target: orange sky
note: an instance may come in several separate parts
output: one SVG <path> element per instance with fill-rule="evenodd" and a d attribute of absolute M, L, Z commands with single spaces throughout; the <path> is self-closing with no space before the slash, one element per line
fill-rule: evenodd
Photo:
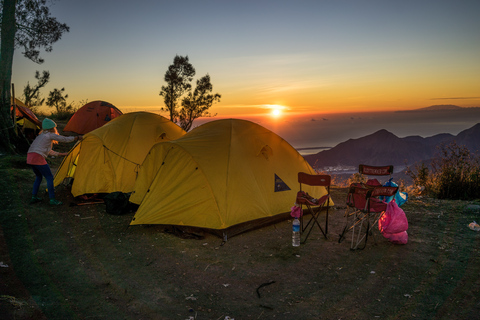
<path fill-rule="evenodd" d="M 70 26 L 70 31 L 54 44 L 52 53 L 41 53 L 46 63 L 38 65 L 22 57 L 20 48 L 16 51 L 12 78 L 19 96 L 26 83 L 35 84 L 34 71 L 49 70 L 52 79 L 43 92 L 45 98 L 53 88 L 65 88 L 69 102 L 78 105 L 86 101 L 104 100 L 124 111 L 159 110 L 164 101 L 159 95 L 165 72 L 177 54 L 188 55 L 196 71 L 195 81 L 206 74 L 210 75 L 214 90 L 222 95 L 221 102 L 212 107 L 211 112 L 223 117 L 240 117 L 250 114 L 269 114 L 271 105 L 282 105 L 284 113 L 327 113 L 415 109 L 437 104 L 453 104 L 465 107 L 480 106 L 480 40 L 478 31 L 480 27 L 480 2 L 437 1 L 433 0 L 392 2 L 380 1 L 321 1 L 299 2 L 255 1 L 237 2 L 213 1 L 201 4 L 196 1 L 157 3 L 141 0 L 132 3 L 109 0 L 81 1 L 57 1 L 51 8 L 53 15 Z M 182 12 L 182 24 L 178 25 L 177 16 L 171 12 Z"/>

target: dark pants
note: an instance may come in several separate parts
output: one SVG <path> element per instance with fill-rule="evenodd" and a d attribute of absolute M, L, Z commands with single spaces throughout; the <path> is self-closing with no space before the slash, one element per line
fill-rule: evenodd
<path fill-rule="evenodd" d="M 36 177 L 33 187 L 32 195 L 37 196 L 42 179 L 42 176 L 46 178 L 47 182 L 47 186 L 50 200 L 55 198 L 54 183 L 54 178 L 52 174 L 51 170 L 48 164 L 44 164 L 46 165 L 31 165 Z"/>

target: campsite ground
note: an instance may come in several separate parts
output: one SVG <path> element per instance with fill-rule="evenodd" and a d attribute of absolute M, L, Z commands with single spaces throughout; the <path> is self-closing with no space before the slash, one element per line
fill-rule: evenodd
<path fill-rule="evenodd" d="M 395 245 L 380 236 L 375 244 L 371 241 L 364 250 L 350 252 L 348 240 L 338 244 L 338 235 L 344 226 L 345 189 L 335 187 L 332 193 L 336 205 L 330 216 L 328 241 L 316 229 L 306 243 L 297 248 L 291 247 L 291 221 L 285 221 L 233 237 L 223 244 L 221 239 L 211 234 L 199 234 L 191 239 L 167 232 L 160 226 L 128 226 L 134 213 L 118 216 L 106 214 L 104 204 L 69 206 L 75 202 L 66 186 L 57 187 L 57 196 L 65 205 L 53 208 L 45 202 L 29 206 L 30 190 L 35 176 L 25 164 L 25 157 L 0 156 L 0 196 L 2 205 L 0 219 L 0 319 L 217 319 L 374 319 L 471 319 L 480 317 L 480 233 L 469 229 L 468 224 L 474 220 L 480 221 L 480 202 L 442 201 L 426 198 L 410 199 L 403 207 L 409 221 L 409 242 L 405 245 Z M 52 168 L 59 164 L 58 159 L 52 162 Z"/>

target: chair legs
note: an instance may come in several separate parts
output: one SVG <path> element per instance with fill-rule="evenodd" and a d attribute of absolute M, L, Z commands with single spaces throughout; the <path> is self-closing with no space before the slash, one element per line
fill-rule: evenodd
<path fill-rule="evenodd" d="M 301 229 L 303 234 L 306 231 L 309 226 L 311 226 L 310 227 L 305 237 L 301 243 L 305 243 L 315 225 L 317 225 L 325 238 L 326 239 L 328 239 L 327 235 L 328 233 L 328 206 L 326 212 L 325 232 L 324 230 L 320 224 L 318 220 L 322 207 L 320 207 L 316 210 L 314 210 L 311 206 L 307 205 L 308 210 L 311 215 L 311 217 L 307 224 L 303 227 L 303 216 L 302 219 L 302 227 Z"/>
<path fill-rule="evenodd" d="M 374 228 L 378 221 L 382 213 L 372 213 L 364 212 L 361 210 L 354 210 L 350 211 L 348 207 L 345 213 L 346 221 L 345 226 L 341 234 L 338 242 L 341 243 L 345 239 L 348 232 L 351 232 L 351 250 L 361 250 L 366 247 L 367 241 L 370 237 L 373 237 L 375 244 L 376 242 Z"/>
<path fill-rule="evenodd" d="M 352 235 L 351 250 L 355 250 L 359 249 L 361 250 L 365 248 L 368 239 L 370 228 L 370 218 L 368 213 L 364 213 L 360 211 L 356 211 L 355 217 L 355 221 L 353 225 L 352 231 Z"/>

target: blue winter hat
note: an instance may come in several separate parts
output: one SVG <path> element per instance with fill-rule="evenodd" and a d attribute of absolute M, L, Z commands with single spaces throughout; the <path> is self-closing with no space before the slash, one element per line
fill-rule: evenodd
<path fill-rule="evenodd" d="M 48 118 L 45 118 L 42 123 L 42 128 L 43 130 L 47 130 L 55 128 L 57 126 L 55 122 L 52 120 Z"/>

